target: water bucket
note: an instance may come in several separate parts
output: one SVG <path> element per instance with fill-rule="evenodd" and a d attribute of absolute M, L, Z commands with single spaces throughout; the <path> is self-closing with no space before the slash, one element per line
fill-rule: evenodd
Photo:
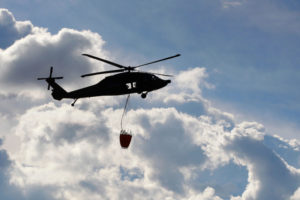
<path fill-rule="evenodd" d="M 121 130 L 120 135 L 120 144 L 122 148 L 128 148 L 130 144 L 132 136 L 131 134 L 126 132 L 125 130 Z"/>

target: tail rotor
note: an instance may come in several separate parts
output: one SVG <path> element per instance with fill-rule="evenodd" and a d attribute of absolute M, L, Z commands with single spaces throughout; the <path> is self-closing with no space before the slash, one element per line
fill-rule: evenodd
<path fill-rule="evenodd" d="M 53 66 L 51 66 L 50 71 L 49 77 L 37 78 L 37 80 L 46 80 L 48 83 L 48 90 L 50 90 L 50 85 L 48 81 L 52 81 L 56 79 L 63 79 L 63 77 L 52 77 L 53 70 Z"/>

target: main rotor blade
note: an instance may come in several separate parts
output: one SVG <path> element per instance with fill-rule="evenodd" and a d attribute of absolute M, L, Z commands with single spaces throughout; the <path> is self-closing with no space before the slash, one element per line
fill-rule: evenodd
<path fill-rule="evenodd" d="M 41 80 L 52 79 L 63 79 L 63 77 L 49 77 L 47 78 L 37 78 L 37 80 Z"/>
<path fill-rule="evenodd" d="M 165 58 L 158 60 L 154 61 L 144 64 L 133 67 L 135 68 L 139 68 L 139 67 L 151 64 L 163 61 L 165 60 L 174 58 L 180 56 L 180 54 L 176 54 L 176 55 Z"/>
<path fill-rule="evenodd" d="M 91 73 L 82 75 L 81 77 L 83 78 L 83 77 L 96 75 L 109 73 L 124 72 L 124 69 L 120 69 L 122 70 L 112 70 L 99 72 Z"/>
<path fill-rule="evenodd" d="M 151 74 L 163 76 L 170 77 L 175 77 L 172 75 L 164 74 L 156 73 L 148 72 Z"/>
<path fill-rule="evenodd" d="M 98 60 L 106 63 L 117 67 L 120 68 L 127 68 L 125 66 L 112 62 L 98 57 L 91 55 L 87 54 L 83 54 L 81 55 L 85 56 Z"/>

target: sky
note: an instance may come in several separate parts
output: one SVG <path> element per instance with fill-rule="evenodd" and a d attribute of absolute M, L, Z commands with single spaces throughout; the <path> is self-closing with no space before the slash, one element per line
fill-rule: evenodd
<path fill-rule="evenodd" d="M 261 200 L 265 199 L 286 200 L 300 199 L 300 98 L 298 90 L 300 83 L 299 57 L 300 33 L 300 2 L 293 0 L 282 1 L 259 0 L 167 1 L 134 1 L 26 0 L 1 0 L 0 7 L 0 199 L 34 200 L 39 199 L 62 200 L 103 199 L 146 199 Z M 134 66 L 180 53 L 181 57 L 144 67 L 144 71 L 173 74 L 172 83 L 160 90 L 149 93 L 146 99 L 132 94 L 123 124 L 134 135 L 129 149 L 122 149 L 119 144 L 120 122 L 126 96 L 90 98 L 78 100 L 75 107 L 71 107 L 72 100 L 57 101 L 53 99 L 46 83 L 35 79 L 48 75 L 50 66 L 54 66 L 54 76 L 65 76 L 57 82 L 68 91 L 93 84 L 106 77 L 102 75 L 82 79 L 80 75 L 103 70 L 113 70 L 112 66 L 82 57 L 81 53 L 87 53 L 114 61 L 121 64 Z"/>

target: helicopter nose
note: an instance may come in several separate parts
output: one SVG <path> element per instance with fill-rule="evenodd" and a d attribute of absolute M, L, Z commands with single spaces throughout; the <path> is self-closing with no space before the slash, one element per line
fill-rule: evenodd
<path fill-rule="evenodd" d="M 171 83 L 171 80 L 162 80 L 161 85 L 161 87 L 164 87 L 170 83 Z"/>

